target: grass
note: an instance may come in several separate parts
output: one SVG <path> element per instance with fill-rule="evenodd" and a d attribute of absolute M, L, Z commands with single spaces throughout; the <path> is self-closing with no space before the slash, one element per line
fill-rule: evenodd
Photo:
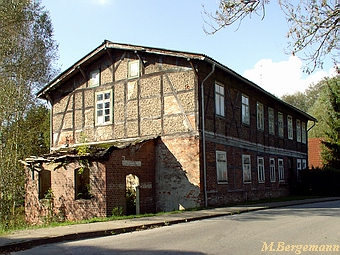
<path fill-rule="evenodd" d="M 85 224 L 99 222 L 104 222 L 116 220 L 121 220 L 139 218 L 157 216 L 167 214 L 174 214 L 183 212 L 188 211 L 197 211 L 206 209 L 208 208 L 199 207 L 197 208 L 191 208 L 184 211 L 183 210 L 179 211 L 164 212 L 143 214 L 136 215 L 120 216 L 103 217 L 101 218 L 97 217 L 86 220 L 76 221 L 54 222 L 47 224 L 37 226 L 33 226 L 25 224 L 24 219 L 24 215 L 18 216 L 23 219 L 15 225 L 5 229 L 0 224 L 0 236 L 8 235 L 14 231 L 43 228 L 52 227 L 62 226 L 66 226 L 78 224 Z M 319 198 L 322 196 L 287 196 L 289 197 L 270 198 L 252 201 L 226 205 L 226 207 L 230 206 L 241 205 L 252 205 L 265 203 L 280 202 L 309 199 L 314 198 Z"/>

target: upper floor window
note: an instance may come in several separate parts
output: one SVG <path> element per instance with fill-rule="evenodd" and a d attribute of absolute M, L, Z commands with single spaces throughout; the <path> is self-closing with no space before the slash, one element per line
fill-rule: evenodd
<path fill-rule="evenodd" d="M 274 109 L 270 108 L 268 108 L 268 122 L 269 134 L 275 134 L 274 118 Z"/>
<path fill-rule="evenodd" d="M 243 95 L 242 96 L 242 122 L 245 124 L 250 124 L 250 120 L 249 103 L 249 98 L 247 96 Z"/>
<path fill-rule="evenodd" d="M 131 78 L 139 77 L 140 75 L 140 62 L 139 60 L 135 60 L 133 61 L 129 61 L 128 66 L 128 77 Z"/>
<path fill-rule="evenodd" d="M 216 84 L 215 85 L 215 102 L 216 114 L 221 116 L 225 116 L 224 101 L 224 87 L 222 85 Z"/>
<path fill-rule="evenodd" d="M 270 178 L 271 182 L 275 182 L 276 180 L 275 165 L 275 160 L 274 158 L 270 158 Z"/>
<path fill-rule="evenodd" d="M 246 182 L 251 182 L 251 166 L 250 155 L 242 155 L 242 159 L 243 173 L 243 181 Z"/>
<path fill-rule="evenodd" d="M 297 119 L 296 122 L 296 138 L 297 142 L 301 142 L 301 123 L 299 119 Z"/>
<path fill-rule="evenodd" d="M 227 159 L 226 152 L 224 151 L 216 151 L 216 162 L 217 176 L 217 180 L 220 184 L 222 182 L 226 182 L 228 181 L 227 174 Z"/>
<path fill-rule="evenodd" d="M 92 87 L 101 85 L 100 84 L 100 74 L 99 70 L 97 70 L 90 72 L 89 86 Z"/>
<path fill-rule="evenodd" d="M 258 102 L 257 105 L 257 128 L 260 130 L 264 130 L 264 109 L 263 104 L 262 104 Z"/>
<path fill-rule="evenodd" d="M 287 118 L 287 125 L 288 135 L 288 139 L 293 140 L 293 123 L 292 116 L 288 115 Z"/>
<path fill-rule="evenodd" d="M 284 137 L 284 129 L 283 118 L 283 114 L 280 112 L 278 112 L 278 134 L 280 137 Z"/>
<path fill-rule="evenodd" d="M 103 91 L 105 92 L 100 92 L 96 93 L 96 124 L 107 124 L 112 123 L 112 95 L 111 91 Z"/>
<path fill-rule="evenodd" d="M 306 144 L 307 137 L 306 128 L 306 124 L 307 123 L 303 122 L 301 124 L 301 137 L 302 143 Z"/>
<path fill-rule="evenodd" d="M 258 182 L 260 183 L 264 183 L 265 179 L 264 163 L 264 159 L 263 157 L 259 157 L 257 158 L 258 168 Z"/>

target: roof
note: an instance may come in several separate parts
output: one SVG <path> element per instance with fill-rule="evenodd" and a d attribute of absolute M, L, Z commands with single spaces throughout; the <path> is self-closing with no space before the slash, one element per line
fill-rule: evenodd
<path fill-rule="evenodd" d="M 298 112 L 304 116 L 308 119 L 313 121 L 317 121 L 314 117 L 287 103 L 270 93 L 265 90 L 256 84 L 237 73 L 226 66 L 218 62 L 212 58 L 204 54 L 171 50 L 166 49 L 142 46 L 133 45 L 129 44 L 115 43 L 108 40 L 104 40 L 102 44 L 82 58 L 70 67 L 56 77 L 37 93 L 37 97 L 44 99 L 48 99 L 48 92 L 56 88 L 60 85 L 63 80 L 69 77 L 78 72 L 82 65 L 89 63 L 93 61 L 101 56 L 106 53 L 106 49 L 113 49 L 130 51 L 137 52 L 142 52 L 161 55 L 185 58 L 189 60 L 192 59 L 203 61 L 215 66 L 220 69 L 228 73 L 238 79 L 246 83 L 250 86 L 260 91 L 270 97 L 280 102 L 290 108 Z"/>

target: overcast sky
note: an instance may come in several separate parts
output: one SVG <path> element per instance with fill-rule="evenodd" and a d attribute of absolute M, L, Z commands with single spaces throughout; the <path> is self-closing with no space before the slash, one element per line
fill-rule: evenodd
<path fill-rule="evenodd" d="M 65 70 L 102 43 L 105 39 L 115 42 L 154 47 L 205 54 L 254 82 L 276 96 L 280 96 L 298 91 L 302 92 L 312 83 L 332 74 L 332 63 L 331 58 L 325 63 L 323 70 L 318 69 L 313 74 L 308 76 L 302 72 L 303 63 L 298 56 L 295 57 L 285 54 L 287 43 L 286 35 L 288 28 L 285 18 L 275 0 L 267 8 L 265 19 L 261 21 L 261 16 L 254 16 L 250 19 L 244 20 L 240 27 L 236 26 L 226 28 L 213 35 L 206 35 L 202 27 L 209 29 L 203 19 L 209 20 L 204 14 L 204 7 L 207 11 L 214 12 L 218 6 L 218 0 L 73 0 L 42 0 L 42 4 L 50 12 L 55 34 L 55 39 L 59 45 L 59 65 L 61 70 Z"/>

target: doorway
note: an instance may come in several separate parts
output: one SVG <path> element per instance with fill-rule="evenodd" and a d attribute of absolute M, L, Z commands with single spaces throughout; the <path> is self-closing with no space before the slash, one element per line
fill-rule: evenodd
<path fill-rule="evenodd" d="M 136 175 L 130 174 L 126 176 L 126 203 L 127 215 L 135 215 L 140 214 L 140 204 L 139 179 Z"/>

